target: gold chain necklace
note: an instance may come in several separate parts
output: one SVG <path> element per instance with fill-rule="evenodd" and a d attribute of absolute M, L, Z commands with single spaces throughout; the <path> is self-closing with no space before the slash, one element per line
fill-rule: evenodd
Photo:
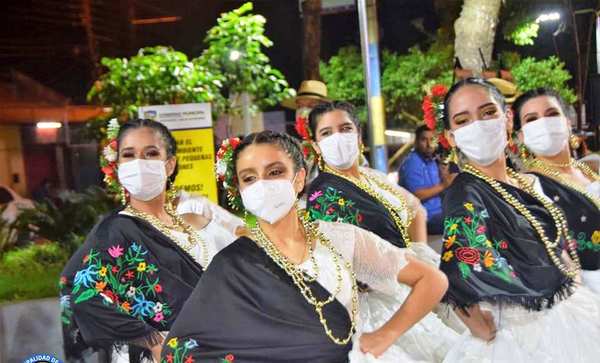
<path fill-rule="evenodd" d="M 507 168 L 508 175 L 517 181 L 525 191 L 542 203 L 544 207 L 551 215 L 555 224 L 557 234 L 555 242 L 551 242 L 540 223 L 531 213 L 528 209 L 504 188 L 497 180 L 486 175 L 471 165 L 467 163 L 463 168 L 464 171 L 473 175 L 489 184 L 497 192 L 526 219 L 540 237 L 550 258 L 556 267 L 565 275 L 571 278 L 576 276 L 580 268 L 580 261 L 575 249 L 568 237 L 568 229 L 566 220 L 562 211 L 551 202 L 542 197 L 534 188 L 532 184 L 527 183 L 525 179 L 512 169 Z M 575 267 L 571 268 L 564 264 L 556 254 L 554 249 L 558 247 L 562 236 L 567 242 L 567 249 L 569 254 L 574 261 Z"/>
<path fill-rule="evenodd" d="M 564 176 L 562 172 L 553 167 L 554 164 L 548 163 L 538 159 L 534 159 L 528 162 L 528 167 L 537 170 L 543 174 L 556 180 L 560 183 L 582 194 L 589 200 L 600 210 L 600 198 L 597 197 L 578 184 L 573 182 Z M 588 166 L 583 163 L 572 160 L 571 165 L 579 169 L 587 177 L 596 181 L 600 180 L 600 176 L 594 173 Z"/>
<path fill-rule="evenodd" d="M 390 214 L 407 247 L 410 247 L 411 243 L 411 239 L 408 232 L 408 228 L 415 214 L 411 214 L 404 197 L 401 193 L 377 178 L 360 171 L 361 176 L 377 185 L 380 188 L 390 193 L 398 199 L 400 206 L 396 207 L 379 193 L 371 187 L 371 185 L 353 177 L 347 176 L 336 171 L 327 165 L 324 166 L 324 171 L 339 177 L 353 184 L 364 191 L 384 206 L 384 207 Z M 407 212 L 407 218 L 406 223 L 401 217 L 402 210 Z"/>
<path fill-rule="evenodd" d="M 348 335 L 344 338 L 339 338 L 334 336 L 333 332 L 329 327 L 323 313 L 324 306 L 334 301 L 336 295 L 341 291 L 343 282 L 342 271 L 342 266 L 343 257 L 335 248 L 329 239 L 320 231 L 316 223 L 309 220 L 305 213 L 300 213 L 300 219 L 306 233 L 307 242 L 310 246 L 312 240 L 320 243 L 330 251 L 336 271 L 337 286 L 333 293 L 325 300 L 318 300 L 314 295 L 309 285 L 305 281 L 315 281 L 317 278 L 307 279 L 305 273 L 282 254 L 269 238 L 265 234 L 257 221 L 255 225 L 252 229 L 252 236 L 258 246 L 262 248 L 271 259 L 291 277 L 294 283 L 299 289 L 304 298 L 309 304 L 313 305 L 321 323 L 328 337 L 336 344 L 341 345 L 345 345 L 351 340 L 356 328 L 356 324 L 358 308 L 358 289 L 354 272 L 352 266 L 349 262 L 345 262 L 344 266 L 348 273 L 352 284 L 352 290 L 351 327 Z M 315 267 L 317 266 L 316 261 L 313 260 Z M 316 276 L 319 270 L 315 270 Z"/>
<path fill-rule="evenodd" d="M 182 245 L 177 237 L 173 234 L 171 229 L 166 224 L 156 217 L 148 213 L 136 209 L 129 204 L 127 206 L 124 211 L 134 216 L 147 222 L 169 238 L 180 247 L 199 264 L 203 271 L 208 267 L 208 254 L 206 242 L 199 236 L 192 226 L 185 222 L 182 217 L 175 213 L 173 206 L 169 203 L 166 203 L 165 210 L 172 219 L 174 225 L 181 228 L 188 236 L 188 245 Z M 202 265 L 192 254 L 190 250 L 199 244 L 202 251 Z"/>

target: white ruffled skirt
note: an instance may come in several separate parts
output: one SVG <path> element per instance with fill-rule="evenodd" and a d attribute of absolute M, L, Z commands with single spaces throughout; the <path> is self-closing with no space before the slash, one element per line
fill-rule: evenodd
<path fill-rule="evenodd" d="M 600 270 L 589 271 L 587 270 L 581 270 L 582 284 L 592 291 L 597 294 L 600 294 Z"/>
<path fill-rule="evenodd" d="M 496 338 L 490 343 L 474 337 L 467 330 L 445 358 L 444 363 L 451 363 L 455 362 L 468 363 L 502 362 L 511 363 L 585 363 L 600 362 L 600 299 L 585 287 L 578 287 L 575 293 L 567 299 L 556 304 L 552 308 L 537 312 L 527 310 L 519 306 L 512 305 L 480 304 L 481 308 L 493 312 L 497 330 Z"/>
<path fill-rule="evenodd" d="M 379 328 L 388 321 L 401 305 L 411 291 L 409 287 L 398 284 L 394 296 L 375 291 L 371 291 L 360 294 L 359 309 L 359 320 L 357 324 L 357 332 L 353 340 L 353 348 L 349 355 L 350 363 L 363 363 L 428 362 L 442 362 L 446 354 L 460 336 L 456 332 L 449 328 L 433 313 L 429 314 L 405 333 L 381 356 L 377 358 L 369 354 L 365 354 L 360 351 L 359 339 L 362 332 L 371 332 Z"/>

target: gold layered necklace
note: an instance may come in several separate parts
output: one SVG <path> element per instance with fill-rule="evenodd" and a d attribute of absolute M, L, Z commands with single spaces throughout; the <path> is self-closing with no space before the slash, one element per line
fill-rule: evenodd
<path fill-rule="evenodd" d="M 316 223 L 309 220 L 305 213 L 299 212 L 299 217 L 305 233 L 306 242 L 309 247 L 309 251 L 314 269 L 314 277 L 310 277 L 295 264 L 282 254 L 274 244 L 266 235 L 260 226 L 258 222 L 252 228 L 252 235 L 254 240 L 276 264 L 286 272 L 291 278 L 307 302 L 313 306 L 328 337 L 336 344 L 341 345 L 345 345 L 351 340 L 356 328 L 356 324 L 358 308 L 358 289 L 354 272 L 351 263 L 344 261 L 343 257 L 336 249 L 331 242 L 318 228 Z M 323 308 L 328 304 L 332 302 L 343 287 L 342 266 L 346 269 L 352 284 L 352 303 L 350 320 L 351 324 L 350 330 L 347 336 L 343 338 L 339 338 L 334 336 L 333 332 L 329 327 L 323 312 Z M 316 281 L 319 273 L 318 265 L 313 256 L 312 241 L 315 241 L 315 249 L 319 243 L 328 249 L 331 255 L 336 272 L 337 285 L 333 293 L 325 300 L 318 300 L 314 295 L 308 283 Z"/>
<path fill-rule="evenodd" d="M 574 167 L 578 169 L 587 177 L 593 181 L 600 181 L 600 176 L 594 172 L 591 168 L 584 163 L 571 159 L 569 163 L 561 164 L 556 164 L 547 162 L 537 159 L 528 160 L 527 166 L 532 169 L 535 169 L 543 174 L 556 180 L 560 183 L 582 194 L 589 200 L 600 210 L 600 198 L 587 191 L 585 188 L 566 177 L 563 172 L 560 171 L 559 168 Z"/>
<path fill-rule="evenodd" d="M 324 165 L 324 171 L 341 178 L 353 184 L 364 191 L 370 196 L 384 206 L 384 207 L 390 214 L 407 247 L 411 246 L 411 240 L 408 229 L 414 217 L 414 213 L 411 213 L 408 207 L 406 200 L 402 194 L 397 190 L 384 181 L 360 171 L 360 175 L 365 179 L 371 182 L 381 189 L 386 191 L 393 195 L 399 202 L 399 206 L 395 206 L 387 199 L 373 188 L 369 182 L 363 182 L 362 180 L 340 173 L 327 165 Z M 407 218 L 405 222 L 402 218 L 402 213 L 407 212 Z"/>
<path fill-rule="evenodd" d="M 171 203 L 167 202 L 165 206 L 165 210 L 172 220 L 174 226 L 182 229 L 185 234 L 187 234 L 187 244 L 183 245 L 176 236 L 172 233 L 172 229 L 155 216 L 137 209 L 128 204 L 124 211 L 134 216 L 147 222 L 169 238 L 180 247 L 201 266 L 202 270 L 206 269 L 208 265 L 208 254 L 206 242 L 201 238 L 191 225 L 185 222 L 182 217 L 175 212 Z M 191 250 L 199 244 L 202 254 L 202 263 L 192 255 Z"/>
<path fill-rule="evenodd" d="M 539 236 L 544 245 L 549 256 L 556 267 L 565 275 L 571 278 L 576 276 L 581 266 L 578 256 L 574 247 L 568 237 L 568 229 L 566 220 L 562 211 L 551 202 L 542 197 L 534 188 L 533 183 L 528 183 L 523 177 L 513 170 L 507 167 L 508 176 L 517 181 L 523 190 L 531 195 L 543 204 L 544 208 L 549 212 L 554 222 L 557 232 L 556 239 L 552 242 L 547 236 L 540 222 L 531 213 L 526 206 L 511 194 L 495 179 L 484 174 L 470 164 L 466 164 L 463 168 L 464 171 L 473 175 L 489 184 L 501 197 L 523 215 Z M 560 244 L 562 236 L 567 242 L 567 249 L 569 254 L 574 262 L 575 266 L 571 268 L 562 262 L 556 254 L 555 250 Z"/>

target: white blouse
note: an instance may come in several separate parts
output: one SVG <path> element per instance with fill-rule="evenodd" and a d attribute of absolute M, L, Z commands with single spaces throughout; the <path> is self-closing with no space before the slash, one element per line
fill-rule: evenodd
<path fill-rule="evenodd" d="M 319 229 L 331 242 L 334 247 L 342 256 L 344 260 L 339 263 L 350 262 L 358 280 L 369 285 L 372 289 L 386 293 L 393 293 L 398 283 L 397 278 L 398 274 L 408 263 L 405 256 L 411 253 L 407 250 L 396 247 L 372 233 L 350 224 L 318 221 Z M 338 284 L 335 265 L 331 251 L 318 242 L 313 253 L 318 267 L 317 281 L 327 290 L 333 294 Z M 352 302 L 352 283 L 350 275 L 342 264 L 342 284 L 341 291 L 334 297 L 351 312 Z M 298 266 L 311 276 L 315 276 L 313 264 L 309 258 Z"/>

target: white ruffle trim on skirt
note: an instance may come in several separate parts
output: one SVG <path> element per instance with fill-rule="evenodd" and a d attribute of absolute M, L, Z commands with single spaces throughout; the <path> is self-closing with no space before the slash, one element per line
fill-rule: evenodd
<path fill-rule="evenodd" d="M 589 271 L 585 270 L 581 270 L 581 274 L 583 285 L 585 286 L 592 291 L 597 294 L 600 294 L 600 270 Z"/>
<path fill-rule="evenodd" d="M 381 356 L 377 358 L 369 354 L 365 354 L 360 351 L 359 339 L 362 332 L 372 332 L 385 324 L 400 307 L 410 292 L 410 288 L 403 285 L 397 285 L 397 291 L 393 296 L 375 291 L 360 293 L 359 318 L 357 325 L 357 332 L 353 340 L 353 348 L 349 355 L 350 363 L 363 363 L 428 362 L 441 362 L 449 350 L 459 338 L 458 334 L 448 327 L 432 312 L 427 315 L 404 334 Z"/>
<path fill-rule="evenodd" d="M 459 341 L 448 354 L 443 363 L 451 363 L 455 362 L 468 363 L 502 362 L 509 363 L 591 363 L 600 361 L 600 298 L 582 285 L 567 299 L 556 304 L 552 308 L 537 312 L 527 310 L 517 305 L 480 304 L 481 308 L 492 312 L 497 326 L 497 334 L 495 339 L 489 343 L 474 337 L 468 331 L 463 334 Z"/>

